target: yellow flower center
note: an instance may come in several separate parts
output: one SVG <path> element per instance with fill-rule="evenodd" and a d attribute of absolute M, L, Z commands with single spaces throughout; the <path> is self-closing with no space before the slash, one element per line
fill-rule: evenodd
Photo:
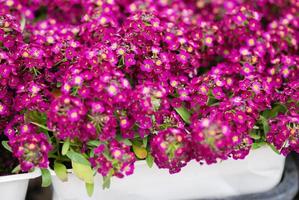
<path fill-rule="evenodd" d="M 254 46 L 255 44 L 255 43 L 254 39 L 250 39 L 249 38 L 248 43 L 250 46 Z"/>
<path fill-rule="evenodd" d="M 24 51 L 26 52 L 23 52 L 22 56 L 26 58 L 30 56 L 29 55 L 28 52 Z"/>
<path fill-rule="evenodd" d="M 29 128 L 27 125 L 24 125 L 22 128 L 23 132 L 28 132 Z"/>
<path fill-rule="evenodd" d="M 73 119 L 78 117 L 78 113 L 76 112 L 72 112 L 71 114 L 71 118 L 73 118 Z"/>
<path fill-rule="evenodd" d="M 207 91 L 207 90 L 203 85 L 200 89 L 202 93 L 206 93 Z"/>
<path fill-rule="evenodd" d="M 76 83 L 74 84 L 81 84 L 82 80 L 82 78 L 80 77 L 76 77 L 74 82 Z"/>
<path fill-rule="evenodd" d="M 108 88 L 109 93 L 114 94 L 116 94 L 117 89 L 116 88 L 116 87 L 112 85 L 111 84 Z"/>
<path fill-rule="evenodd" d="M 178 84 L 177 81 L 171 81 L 171 83 L 170 83 L 172 87 L 178 86 L 176 85 Z"/>
<path fill-rule="evenodd" d="M 113 153 L 115 157 L 119 157 L 121 155 L 121 151 L 119 150 L 115 150 L 117 151 L 113 151 L 115 152 Z"/>
<path fill-rule="evenodd" d="M 234 141 L 232 142 L 237 142 L 239 138 L 237 137 L 239 136 L 233 136 L 232 140 Z"/>
<path fill-rule="evenodd" d="M 50 44 L 54 43 L 54 38 L 52 36 L 48 36 L 50 37 L 47 37 L 47 42 Z"/>
<path fill-rule="evenodd" d="M 254 91 L 258 91 L 259 90 L 259 86 L 257 85 L 253 85 L 253 87 Z"/>
<path fill-rule="evenodd" d="M 104 25 L 107 21 L 107 18 L 103 17 L 100 19 L 100 24 Z"/>
<path fill-rule="evenodd" d="M 119 55 L 124 55 L 125 51 L 122 49 L 121 49 L 118 51 Z"/>
<path fill-rule="evenodd" d="M 32 89 L 31 89 L 33 94 L 34 94 L 38 93 L 39 89 L 38 87 L 34 86 L 33 85 Z"/>
<path fill-rule="evenodd" d="M 14 1 L 10 0 L 8 0 L 7 2 L 6 0 L 6 5 L 10 7 L 14 5 Z"/>
<path fill-rule="evenodd" d="M 213 40 L 211 37 L 207 37 L 205 40 L 206 44 L 210 44 L 214 41 Z"/>
<path fill-rule="evenodd" d="M 65 86 L 64 84 L 64 89 L 65 91 L 69 91 L 71 89 L 70 85 L 66 84 Z"/>
<path fill-rule="evenodd" d="M 250 71 L 250 69 L 246 67 L 245 69 L 244 67 L 244 72 L 249 73 Z"/>
<path fill-rule="evenodd" d="M 182 60 L 186 60 L 186 56 L 184 55 L 180 55 L 180 57 Z"/>
<path fill-rule="evenodd" d="M 289 70 L 287 68 L 283 70 L 283 74 L 286 75 L 290 74 L 289 73 Z"/>
<path fill-rule="evenodd" d="M 156 63 L 156 65 L 160 66 L 162 64 L 161 60 L 157 60 Z"/>
<path fill-rule="evenodd" d="M 28 146 L 28 149 L 32 150 L 35 149 L 36 145 L 34 143 L 30 143 Z"/>
<path fill-rule="evenodd" d="M 120 121 L 121 125 L 126 125 L 127 124 L 127 120 L 125 119 L 123 119 Z"/>

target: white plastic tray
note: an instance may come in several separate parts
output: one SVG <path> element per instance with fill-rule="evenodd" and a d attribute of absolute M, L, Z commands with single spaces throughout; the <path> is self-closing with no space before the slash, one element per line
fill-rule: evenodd
<path fill-rule="evenodd" d="M 102 190 L 102 179 L 98 174 L 95 178 L 95 189 L 94 194 L 90 199 L 87 195 L 85 189 L 85 184 L 71 173 L 69 175 L 69 182 L 61 182 L 55 175 L 52 177 L 54 190 L 54 200 L 114 200 L 118 199 L 127 200 L 177 200 L 190 199 L 213 198 L 261 192 L 266 191 L 274 187 L 280 182 L 284 167 L 285 157 L 278 155 L 268 147 L 263 147 L 256 150 L 252 150 L 250 154 L 243 160 L 228 160 L 212 165 L 200 165 L 195 162 L 190 162 L 179 174 L 170 175 L 167 170 L 163 170 L 159 169 L 155 166 L 149 169 L 145 162 L 136 163 L 134 174 L 123 179 L 113 178 L 110 189 Z"/>
<path fill-rule="evenodd" d="M 24 200 L 26 195 L 29 180 L 37 177 L 40 176 L 40 170 L 36 170 L 33 172 L 21 174 L 4 176 L 0 176 L 0 199 L 7 200 Z"/>

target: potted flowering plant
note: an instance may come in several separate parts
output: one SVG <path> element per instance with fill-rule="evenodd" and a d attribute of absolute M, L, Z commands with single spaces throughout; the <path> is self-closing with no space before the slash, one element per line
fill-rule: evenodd
<path fill-rule="evenodd" d="M 0 135 L 0 140 L 2 144 L 0 146 L 0 186 L 1 197 L 4 199 L 23 200 L 25 199 L 25 197 L 29 180 L 37 177 L 41 175 L 38 171 L 34 171 L 26 173 L 21 173 L 20 171 L 20 167 L 17 159 L 13 157 L 11 152 L 12 150 L 7 143 L 7 139 L 6 137 L 5 139 L 3 135 Z M 15 192 L 16 188 L 18 189 L 18 192 Z"/>
<path fill-rule="evenodd" d="M 21 170 L 27 171 L 37 167 L 42 168 L 43 186 L 49 185 L 52 179 L 56 199 L 86 199 L 94 193 L 93 199 L 114 199 L 118 197 L 130 199 L 171 199 L 216 197 L 264 191 L 276 186 L 282 175 L 285 155 L 292 151 L 299 152 L 298 79 L 298 40 L 299 33 L 298 2 L 291 0 L 274 2 L 270 0 L 260 1 L 228 1 L 134 0 L 80 1 L 76 0 L 34 1 L 8 0 L 1 4 L 0 33 L 1 84 L 0 103 L 0 116 L 5 118 L 4 134 L 8 137 L 8 144 L 20 164 Z M 112 177 L 114 181 L 110 190 L 103 190 L 96 186 L 109 187 Z M 210 191 L 217 184 L 218 191 Z"/>

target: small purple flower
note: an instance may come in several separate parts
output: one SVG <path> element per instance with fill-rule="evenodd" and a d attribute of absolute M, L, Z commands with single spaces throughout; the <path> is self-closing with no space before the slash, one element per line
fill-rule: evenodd
<path fill-rule="evenodd" d="M 107 90 L 107 91 L 110 96 L 115 96 L 118 92 L 118 87 L 114 84 L 112 84 L 108 86 L 106 90 Z"/>
<path fill-rule="evenodd" d="M 238 111 L 237 111 L 234 118 L 236 120 L 234 121 L 240 124 L 244 124 L 246 122 L 247 118 L 246 114 L 244 112 Z"/>
<path fill-rule="evenodd" d="M 189 143 L 187 135 L 183 130 L 172 128 L 170 128 L 164 131 L 160 131 L 152 140 L 151 143 L 152 153 L 155 159 L 155 162 L 159 168 L 168 168 L 170 173 L 176 173 L 180 171 L 182 167 L 184 167 L 190 160 L 191 156 L 190 151 L 188 147 Z"/>
<path fill-rule="evenodd" d="M 177 55 L 177 57 L 178 61 L 179 61 L 184 64 L 188 62 L 189 56 L 189 54 L 187 52 L 183 51 L 181 51 L 180 54 Z"/>
<path fill-rule="evenodd" d="M 47 139 L 45 135 L 41 134 L 37 134 L 33 132 L 29 133 L 26 133 L 18 135 L 10 139 L 9 144 L 12 147 L 14 156 L 18 158 L 21 165 L 22 172 L 23 171 L 28 171 L 32 169 L 32 168 L 36 166 L 42 168 L 47 168 L 49 164 L 48 155 L 49 152 L 52 148 Z"/>
<path fill-rule="evenodd" d="M 143 63 L 140 67 L 141 71 L 147 72 L 151 72 L 153 69 L 153 64 L 154 66 L 153 60 L 149 59 L 145 59 Z"/>
<path fill-rule="evenodd" d="M 96 168 L 99 173 L 103 176 L 108 176 L 108 172 L 112 170 L 113 170 L 113 172 L 112 176 L 115 176 L 119 178 L 123 178 L 126 175 L 130 175 L 133 173 L 134 169 L 135 155 L 131 152 L 130 151 L 130 147 L 118 142 L 114 140 L 112 140 L 108 146 L 104 145 L 101 145 L 95 149 L 94 154 L 95 152 L 95 156 L 90 159 L 92 166 Z M 108 152 L 108 154 L 103 154 L 104 150 Z"/>
<path fill-rule="evenodd" d="M 179 89 L 178 92 L 179 96 L 182 101 L 186 101 L 190 100 L 189 91 L 186 89 Z"/>
<path fill-rule="evenodd" d="M 73 77 L 73 84 L 79 86 L 81 86 L 83 83 L 83 77 L 79 75 L 77 75 Z"/>
<path fill-rule="evenodd" d="M 205 36 L 204 40 L 204 44 L 209 47 L 212 47 L 213 46 L 214 38 L 212 36 L 208 35 L 206 36 Z"/>
<path fill-rule="evenodd" d="M 91 109 L 93 113 L 103 113 L 105 110 L 105 108 L 101 102 L 92 102 L 91 105 Z"/>
<path fill-rule="evenodd" d="M 0 102 L 0 116 L 6 116 L 8 113 L 8 109 L 6 105 Z"/>
<path fill-rule="evenodd" d="M 261 91 L 261 84 L 259 82 L 256 82 L 252 83 L 252 90 L 257 94 L 259 94 Z"/>
<path fill-rule="evenodd" d="M 245 47 L 242 47 L 242 49 L 241 47 L 239 51 L 242 56 L 246 56 L 251 55 L 251 53 L 249 49 Z"/>
<path fill-rule="evenodd" d="M 126 54 L 125 57 L 125 65 L 128 67 L 132 67 L 130 66 L 136 65 L 135 55 L 133 54 Z"/>
<path fill-rule="evenodd" d="M 72 110 L 69 110 L 67 114 L 69 119 L 71 122 L 75 122 L 81 119 L 80 118 L 79 110 L 75 109 L 70 109 Z"/>
<path fill-rule="evenodd" d="M 253 38 L 249 38 L 247 41 L 247 45 L 251 47 L 256 45 L 256 40 Z"/>

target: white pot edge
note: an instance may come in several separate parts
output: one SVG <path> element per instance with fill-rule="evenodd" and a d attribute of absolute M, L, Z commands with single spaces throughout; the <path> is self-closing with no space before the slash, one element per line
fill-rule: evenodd
<path fill-rule="evenodd" d="M 251 149 L 249 153 L 250 154 L 254 152 L 254 153 L 267 150 L 270 150 L 274 152 L 268 145 L 265 145 L 257 149 Z M 135 167 L 142 166 L 148 165 L 147 164 L 145 160 L 140 160 L 135 162 Z M 216 165 L 221 163 L 221 161 L 225 161 L 229 160 L 231 161 L 235 161 L 244 160 L 242 159 L 238 159 L 236 160 L 232 158 L 228 158 L 227 160 L 218 160 L 218 162 L 217 163 L 209 164 L 203 164 L 206 165 Z M 57 176 L 54 170 L 49 167 L 48 169 L 50 172 L 51 176 Z M 67 169 L 67 171 L 70 175 L 71 174 L 73 173 L 72 169 Z M 162 169 L 160 170 L 164 170 L 166 169 Z M 188 162 L 187 166 L 189 164 Z M 246 156 L 245 159 L 247 158 Z M 285 161 L 285 156 L 284 159 Z M 280 156 L 282 156 L 281 154 Z M 154 164 L 155 166 L 155 163 Z"/>
<path fill-rule="evenodd" d="M 20 174 L 16 174 L 4 176 L 0 176 L 0 183 L 10 182 L 15 181 L 30 179 L 33 179 L 38 177 L 42 175 L 41 174 L 40 169 L 35 169 L 34 171 L 26 173 Z"/>

